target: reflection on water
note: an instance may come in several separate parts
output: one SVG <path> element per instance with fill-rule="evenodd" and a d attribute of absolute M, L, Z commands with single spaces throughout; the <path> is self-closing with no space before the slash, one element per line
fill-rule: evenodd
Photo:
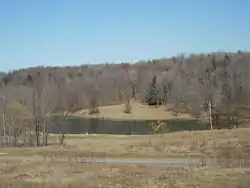
<path fill-rule="evenodd" d="M 87 132 L 90 134 L 116 134 L 139 135 L 143 135 L 152 134 L 152 128 L 150 125 L 152 121 L 119 121 L 115 120 L 115 121 L 110 120 L 98 119 L 87 119 L 72 117 L 67 118 L 67 120 L 63 121 L 60 126 L 54 124 L 50 126 L 49 132 L 54 133 L 58 133 L 63 130 L 64 133 L 74 134 L 78 134 Z M 201 123 L 195 120 L 169 120 L 167 124 L 168 130 L 171 132 L 185 131 L 192 130 L 204 130 L 205 128 Z"/>

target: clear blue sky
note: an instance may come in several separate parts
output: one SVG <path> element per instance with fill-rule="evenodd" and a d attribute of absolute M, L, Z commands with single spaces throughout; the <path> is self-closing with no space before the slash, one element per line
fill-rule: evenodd
<path fill-rule="evenodd" d="M 50 66 L 59 65 L 78 65 L 88 63 L 119 62 L 130 62 L 142 59 L 166 57 L 175 55 L 181 52 L 193 53 L 217 51 L 219 50 L 230 51 L 235 51 L 238 49 L 249 50 L 250 46 L 250 0 L 244 0 L 147 0 L 45 0 L 0 0 L 0 71 L 8 71 L 8 70 L 40 65 Z"/>

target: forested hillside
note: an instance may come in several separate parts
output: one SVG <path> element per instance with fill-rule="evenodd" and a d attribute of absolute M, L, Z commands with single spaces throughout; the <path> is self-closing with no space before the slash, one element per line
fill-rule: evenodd
<path fill-rule="evenodd" d="M 79 109 L 89 107 L 94 100 L 97 105 L 106 105 L 110 104 L 123 103 L 130 98 L 134 97 L 136 100 L 145 101 L 148 93 L 148 89 L 152 86 L 152 81 L 154 81 L 154 89 L 158 91 L 150 94 L 154 97 L 161 99 L 164 103 L 171 104 L 172 110 L 177 111 L 184 110 L 198 117 L 208 102 L 210 100 L 215 109 L 223 109 L 225 106 L 227 113 L 236 113 L 238 108 L 249 103 L 250 95 L 250 53 L 240 51 L 236 53 L 219 53 L 192 55 L 185 57 L 182 55 L 171 58 L 146 61 L 142 61 L 135 64 L 128 64 L 124 63 L 118 64 L 87 65 L 71 67 L 40 67 L 17 70 L 9 73 L 1 77 L 1 95 L 8 104 L 21 104 L 28 111 L 32 111 L 33 101 L 32 96 L 36 95 L 40 102 L 42 116 L 49 112 L 60 111 L 76 111 Z"/>
<path fill-rule="evenodd" d="M 40 67 L 23 69 L 11 72 L 1 77 L 1 93 L 9 100 L 25 101 L 30 99 L 31 89 L 35 87 L 38 88 L 43 88 L 43 92 L 46 96 L 59 104 L 55 108 L 62 108 L 70 110 L 75 110 L 79 108 L 88 107 L 90 97 L 97 92 L 100 105 L 105 105 L 116 102 L 123 102 L 125 94 L 127 90 L 134 90 L 136 98 L 141 100 L 145 95 L 148 88 L 152 82 L 153 77 L 156 76 L 156 86 L 164 99 L 169 102 L 173 103 L 176 109 L 180 103 L 184 103 L 196 113 L 201 104 L 205 103 L 209 99 L 218 106 L 222 105 L 245 104 L 248 102 L 250 95 L 249 79 L 250 66 L 249 62 L 250 58 L 250 53 L 240 52 L 236 54 L 232 53 L 217 53 L 205 55 L 193 55 L 189 57 L 180 56 L 167 59 L 154 60 L 129 64 L 124 63 L 120 64 L 87 65 L 72 67 Z M 52 96 L 50 92 L 56 92 Z"/>

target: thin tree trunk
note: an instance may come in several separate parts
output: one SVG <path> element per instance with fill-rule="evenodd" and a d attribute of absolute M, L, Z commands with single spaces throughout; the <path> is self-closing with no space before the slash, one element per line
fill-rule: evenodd
<path fill-rule="evenodd" d="M 210 100 L 209 101 L 209 105 L 208 103 L 209 107 L 209 119 L 210 125 L 210 129 L 213 130 L 212 118 L 212 114 L 211 109 L 212 108 Z"/>
<path fill-rule="evenodd" d="M 13 128 L 13 138 L 14 136 L 13 140 L 14 138 L 13 145 L 16 146 L 17 146 L 18 138 L 18 129 L 17 128 Z"/>
<path fill-rule="evenodd" d="M 3 109 L 2 116 L 3 130 L 3 141 L 2 139 L 3 143 L 4 147 L 6 144 L 6 128 L 5 113 L 5 97 L 4 96 L 2 97 L 3 103 Z"/>
<path fill-rule="evenodd" d="M 65 138 L 65 134 L 60 132 L 59 135 L 60 144 L 63 145 L 64 143 Z M 64 112 L 64 119 L 65 121 L 68 115 L 68 112 L 66 112 L 68 111 Z M 62 125 L 62 122 L 60 122 L 61 129 L 63 129 Z M 63 131 L 65 130 L 61 130 Z"/>
<path fill-rule="evenodd" d="M 47 127 L 47 123 L 46 119 L 44 119 L 43 130 L 43 145 L 46 146 L 48 145 L 48 136 Z M 46 117 L 47 119 L 47 116 Z"/>
<path fill-rule="evenodd" d="M 36 129 L 36 140 L 37 146 L 40 146 L 40 132 L 38 123 L 37 122 Z"/>
<path fill-rule="evenodd" d="M 44 119 L 43 128 L 43 144 L 45 147 L 46 143 L 46 119 Z M 45 118 L 46 118 L 46 117 L 45 116 Z"/>
<path fill-rule="evenodd" d="M 11 139 L 12 141 L 11 137 L 12 131 L 10 126 L 8 126 L 9 128 L 8 134 L 8 138 L 7 145 L 10 145 L 11 143 Z"/>
<path fill-rule="evenodd" d="M 46 132 L 45 137 L 45 145 L 48 146 L 48 132 Z"/>
<path fill-rule="evenodd" d="M 29 145 L 32 146 L 33 146 L 33 139 L 31 129 L 29 129 L 29 139 L 28 137 L 29 141 Z"/>
<path fill-rule="evenodd" d="M 6 131 L 5 118 L 5 114 L 4 109 L 2 115 L 2 119 L 3 123 L 2 121 L 3 125 L 3 141 L 2 139 L 3 143 L 4 147 L 6 144 Z"/>
<path fill-rule="evenodd" d="M 60 144 L 63 145 L 64 144 L 65 134 L 64 133 L 60 133 L 59 136 Z"/>
<path fill-rule="evenodd" d="M 35 126 L 36 142 L 37 146 L 41 145 L 40 144 L 40 123 L 37 118 L 37 114 L 35 113 L 37 113 L 36 106 L 37 108 L 36 94 L 34 90 L 33 95 L 33 108 L 34 122 Z"/>

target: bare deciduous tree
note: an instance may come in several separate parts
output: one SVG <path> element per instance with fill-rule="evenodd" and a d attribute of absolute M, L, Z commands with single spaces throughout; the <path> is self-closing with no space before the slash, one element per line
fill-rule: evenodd
<path fill-rule="evenodd" d="M 127 113 L 128 114 L 132 113 L 131 96 L 131 95 L 128 89 L 125 91 L 125 100 L 124 113 Z"/>
<path fill-rule="evenodd" d="M 55 112 L 58 103 L 59 101 L 59 91 L 55 82 L 46 78 L 43 81 L 42 85 L 43 89 L 41 96 L 41 114 L 43 121 L 43 144 L 44 146 L 48 145 L 48 125 L 49 125 L 53 115 L 56 111 Z"/>
<path fill-rule="evenodd" d="M 89 89 L 89 114 L 96 114 L 100 113 L 98 106 L 99 108 L 99 89 L 97 85 L 94 86 L 94 87 Z"/>

